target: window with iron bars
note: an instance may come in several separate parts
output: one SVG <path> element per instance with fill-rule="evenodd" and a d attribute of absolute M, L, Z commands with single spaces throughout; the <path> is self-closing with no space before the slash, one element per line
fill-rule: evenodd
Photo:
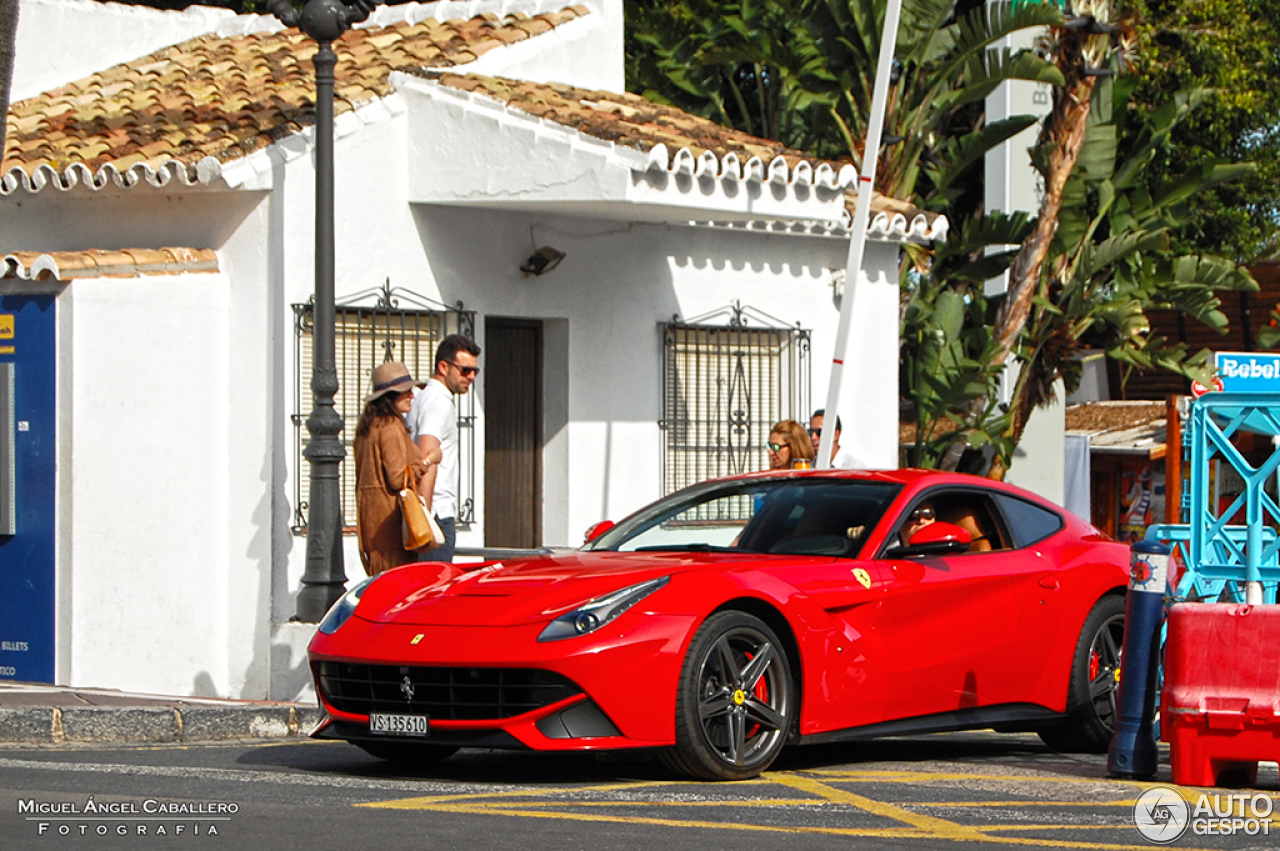
<path fill-rule="evenodd" d="M 768 468 L 767 438 L 773 424 L 788 418 L 807 424 L 811 380 L 809 358 L 810 332 L 801 328 L 749 323 L 778 323 L 773 318 L 735 304 L 728 324 L 710 324 L 716 314 L 685 322 L 677 321 L 661 324 L 664 344 L 662 421 L 664 493 L 668 493 L 705 479 Z"/>
<path fill-rule="evenodd" d="M 474 313 L 433 303 L 415 294 L 387 286 L 348 297 L 335 308 L 335 359 L 340 387 L 334 403 L 346 426 L 340 435 L 347 453 L 339 469 L 344 532 L 355 533 L 355 466 L 353 450 L 356 424 L 363 409 L 363 399 L 370 391 L 370 374 L 376 366 L 388 360 L 401 360 L 416 379 L 424 380 L 434 372 L 433 356 L 441 338 L 453 332 L 474 337 Z M 310 465 L 302 454 L 309 437 L 305 423 L 311 408 L 313 304 L 295 304 L 296 379 L 295 413 L 290 417 L 295 428 L 295 511 L 294 534 L 305 535 L 310 491 Z M 454 398 L 458 411 L 460 465 L 458 526 L 465 529 L 473 520 L 475 484 L 474 393 Z M 359 306 L 359 300 L 374 299 L 371 306 Z M 402 307 L 402 302 L 417 304 L 417 308 Z"/>

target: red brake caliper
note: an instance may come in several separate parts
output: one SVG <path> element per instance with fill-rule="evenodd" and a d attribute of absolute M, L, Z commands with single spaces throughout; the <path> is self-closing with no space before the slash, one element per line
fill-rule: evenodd
<path fill-rule="evenodd" d="M 761 676 L 752 691 L 754 696 L 763 703 L 767 705 L 768 701 L 768 692 L 767 677 Z M 760 724 L 755 724 L 746 733 L 746 738 L 749 739 L 755 736 L 760 730 Z M 745 654 L 748 662 L 754 657 L 750 654 Z"/>

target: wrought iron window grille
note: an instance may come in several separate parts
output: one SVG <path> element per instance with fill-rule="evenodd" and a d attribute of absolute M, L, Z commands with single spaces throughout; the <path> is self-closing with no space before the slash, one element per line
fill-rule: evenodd
<path fill-rule="evenodd" d="M 335 356 L 340 388 L 334 402 L 346 425 L 340 437 L 347 451 L 340 472 L 344 533 L 355 533 L 354 429 L 361 413 L 372 369 L 386 360 L 401 360 L 415 377 L 424 378 L 434 372 L 433 354 L 441 338 L 454 332 L 475 336 L 475 311 L 467 311 L 461 301 L 449 306 L 407 289 L 392 287 L 388 278 L 384 285 L 337 298 L 335 309 Z M 305 424 L 311 408 L 310 377 L 311 373 L 313 305 L 311 300 L 294 305 L 295 359 L 294 413 L 289 417 L 294 427 L 294 521 L 290 526 L 293 535 L 306 535 L 310 469 L 302 454 L 308 437 Z M 470 393 L 457 399 L 460 461 L 457 527 L 467 529 L 474 521 L 475 469 L 475 395 Z"/>
<path fill-rule="evenodd" d="M 664 494 L 709 478 L 768 468 L 767 437 L 773 423 L 790 418 L 807 422 L 811 386 L 810 331 L 736 302 L 726 307 L 685 321 L 677 315 L 660 326 L 663 343 L 663 407 L 659 425 L 662 436 L 662 470 Z"/>

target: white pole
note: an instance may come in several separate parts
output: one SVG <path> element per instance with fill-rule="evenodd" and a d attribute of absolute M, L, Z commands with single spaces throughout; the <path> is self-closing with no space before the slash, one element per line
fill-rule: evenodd
<path fill-rule="evenodd" d="M 845 282 L 817 462 L 819 468 L 829 468 L 839 411 L 839 398 L 855 294 L 859 292 L 866 236 L 870 213 L 872 191 L 878 160 L 892 62 L 895 51 L 901 4 L 901 0 L 888 0 L 864 152 L 846 267 Z M 896 387 L 895 375 L 892 382 Z"/>

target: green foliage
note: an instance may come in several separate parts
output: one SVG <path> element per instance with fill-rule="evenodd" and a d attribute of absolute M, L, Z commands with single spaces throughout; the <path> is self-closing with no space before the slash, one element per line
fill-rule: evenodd
<path fill-rule="evenodd" d="M 704 0 L 656 0 L 627 3 L 627 89 L 738 129 L 831 159 L 848 158 L 860 169 L 884 14 L 883 4 L 867 0 L 736 0 L 714 4 Z M 886 143 L 877 172 L 876 189 L 890 197 L 915 199 L 920 205 L 956 216 L 955 206 L 979 174 L 984 152 L 1029 124 L 1024 117 L 983 128 L 981 118 L 984 97 L 1005 79 L 1061 83 L 1061 74 L 1053 65 L 1029 52 L 1013 54 L 991 48 L 1010 33 L 1061 19 L 1055 5 L 999 3 L 960 14 L 948 0 L 913 0 L 903 5 L 885 131 Z M 979 204 L 969 197 L 969 213 Z"/>
<path fill-rule="evenodd" d="M 969 289 L 931 286 L 921 280 L 909 299 L 905 312 L 900 375 L 905 395 L 913 400 L 916 439 L 908 454 L 908 464 L 918 467 L 932 467 L 957 439 L 976 449 L 989 443 L 1011 453 L 1013 448 L 1005 442 L 1009 416 L 995 406 L 993 391 L 1001 370 L 990 366 L 994 343 L 982 301 Z M 965 419 L 961 413 L 976 404 L 981 408 L 977 424 Z"/>
<path fill-rule="evenodd" d="M 1133 147 L 1118 145 L 1124 121 L 1131 116 L 1127 101 L 1133 85 L 1124 80 L 1099 84 L 1084 147 L 1071 178 L 1075 183 L 1076 203 L 1064 204 L 1043 284 L 1016 354 L 1023 367 L 1012 405 L 1025 411 L 1052 400 L 1053 385 L 1061 377 L 1069 393 L 1078 386 L 1079 372 L 1075 357 L 1086 346 L 1104 348 L 1109 356 L 1131 368 L 1168 370 L 1203 382 L 1209 380 L 1208 350 L 1190 354 L 1184 345 L 1151 336 L 1146 310 L 1175 308 L 1221 332 L 1228 324 L 1216 292 L 1258 289 L 1250 274 L 1231 260 L 1207 254 L 1181 254 L 1169 234 L 1184 224 L 1200 194 L 1251 172 L 1251 166 L 1212 163 L 1153 185 L 1144 168 L 1166 150 L 1172 134 L 1203 99 L 1198 92 L 1177 92 L 1154 114 L 1143 118 L 1141 130 L 1127 134 Z"/>
<path fill-rule="evenodd" d="M 1218 161 L 1252 161 L 1257 170 L 1228 184 L 1218 185 L 1199 194 L 1182 222 L 1170 233 L 1173 250 L 1186 253 L 1210 252 L 1248 263 L 1280 252 L 1280 203 L 1274 188 L 1280 180 L 1280 85 L 1280 0 L 1133 0 L 1140 40 L 1133 108 L 1138 115 L 1156 113 L 1180 90 L 1203 89 L 1206 103 L 1173 130 L 1169 146 L 1145 166 L 1148 185 L 1154 187 Z M 1126 131 L 1124 139 L 1142 129 L 1140 124 Z"/>

